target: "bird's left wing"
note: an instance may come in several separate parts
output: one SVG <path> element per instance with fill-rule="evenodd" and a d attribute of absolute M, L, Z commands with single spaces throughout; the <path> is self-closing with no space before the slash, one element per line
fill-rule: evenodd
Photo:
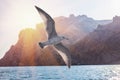
<path fill-rule="evenodd" d="M 39 13 L 43 20 L 46 26 L 46 30 L 48 35 L 48 39 L 52 38 L 53 37 L 57 36 L 57 34 L 55 28 L 55 22 L 51 17 L 50 15 L 45 12 L 45 11 L 40 8 L 36 6 L 35 7 Z"/>
<path fill-rule="evenodd" d="M 68 47 L 67 49 L 66 47 L 61 44 L 63 43 L 57 43 L 59 44 L 55 44 L 54 46 L 60 55 L 63 59 L 66 65 L 70 68 L 71 64 L 71 57 L 70 54 L 71 56 L 69 49 L 68 51 Z"/>

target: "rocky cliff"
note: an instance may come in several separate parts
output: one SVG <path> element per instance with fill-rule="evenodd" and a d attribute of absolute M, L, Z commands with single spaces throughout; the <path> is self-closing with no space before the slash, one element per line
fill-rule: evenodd
<path fill-rule="evenodd" d="M 81 64 L 120 64 L 120 17 L 117 16 L 113 18 L 113 22 L 105 25 L 99 25 L 94 31 L 90 33 L 85 37 L 73 46 L 75 48 L 72 48 L 75 55 L 72 55 L 74 56 L 76 55 L 77 56 L 77 60 L 80 60 L 76 63 Z"/>
<path fill-rule="evenodd" d="M 68 37 L 69 39 L 69 41 L 63 41 L 63 44 L 70 49 L 71 52 L 72 50 L 72 63 L 75 64 L 97 64 L 104 63 L 102 62 L 106 60 L 102 59 L 103 61 L 99 61 L 99 62 L 96 60 L 96 62 L 92 62 L 93 60 L 100 59 L 96 56 L 101 54 L 101 49 L 104 50 L 106 50 L 106 46 L 112 46 L 108 43 L 110 42 L 111 43 L 117 47 L 117 49 L 119 45 L 117 43 L 117 46 L 114 42 L 118 41 L 120 39 L 113 39 L 119 37 L 116 34 L 119 34 L 119 31 L 120 30 L 116 29 L 119 27 L 119 23 L 116 25 L 117 21 L 113 19 L 113 21 L 111 24 L 111 20 L 104 21 L 105 22 L 103 23 L 108 25 L 102 26 L 103 22 L 103 21 L 101 21 L 95 20 L 84 15 L 78 16 L 71 15 L 68 17 L 62 17 L 55 18 L 56 25 L 56 29 L 59 35 L 64 35 Z M 30 28 L 22 30 L 19 35 L 19 39 L 17 43 L 16 44 L 11 46 L 11 47 L 0 61 L 0 66 L 30 66 L 49 65 L 60 65 L 64 64 L 63 60 L 61 58 L 53 48 L 54 47 L 50 46 L 44 49 L 41 49 L 38 44 L 40 42 L 47 40 L 46 33 L 44 29 L 44 25 L 42 23 L 37 25 L 36 24 L 36 29 L 32 29 Z M 114 30 L 115 30 L 119 30 L 113 32 L 109 31 L 109 28 L 106 27 L 114 28 L 112 27 L 116 27 Z M 116 48 L 115 47 L 111 49 L 109 51 L 109 48 L 107 47 L 108 51 L 106 55 L 105 53 L 106 57 L 108 53 L 112 53 L 111 51 L 115 52 L 112 49 Z M 97 29 L 94 28 L 96 28 L 98 24 L 100 24 Z M 113 36 L 113 33 L 115 33 L 114 35 L 116 36 Z M 110 24 L 106 24 L 108 23 L 110 23 Z M 112 31 L 114 29 L 111 29 Z M 101 44 L 98 43 L 102 42 L 101 43 Z M 108 41 L 106 40 L 109 40 L 109 42 Z M 104 54 L 103 52 L 102 55 Z"/>

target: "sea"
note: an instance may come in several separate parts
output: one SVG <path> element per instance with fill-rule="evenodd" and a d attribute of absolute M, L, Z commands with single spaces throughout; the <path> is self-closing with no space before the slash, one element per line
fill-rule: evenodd
<path fill-rule="evenodd" d="M 71 66 L 70 70 L 67 66 L 33 66 L 17 67 L 0 67 L 0 80 L 120 80 L 120 65 L 81 65 L 77 66 Z"/>

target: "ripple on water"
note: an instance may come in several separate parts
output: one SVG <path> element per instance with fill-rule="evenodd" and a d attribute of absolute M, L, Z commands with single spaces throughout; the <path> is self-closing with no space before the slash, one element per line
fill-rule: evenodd
<path fill-rule="evenodd" d="M 0 67 L 0 80 L 120 80 L 120 65 L 98 65 L 94 66 L 92 65 L 90 66 L 72 66 L 71 69 L 69 69 L 65 66 L 46 66 L 44 67 L 45 66 L 40 67 L 42 66 L 36 67 Z"/>

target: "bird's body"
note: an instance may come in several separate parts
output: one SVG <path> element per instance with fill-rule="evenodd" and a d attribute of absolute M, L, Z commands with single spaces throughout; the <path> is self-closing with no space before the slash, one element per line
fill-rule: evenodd
<path fill-rule="evenodd" d="M 63 36 L 58 36 L 56 31 L 55 28 L 55 21 L 44 11 L 36 6 L 34 7 L 36 8 L 43 19 L 46 25 L 46 29 L 48 36 L 48 41 L 44 42 L 40 42 L 39 44 L 41 48 L 44 48 L 45 46 L 52 45 L 55 47 L 56 51 L 58 51 L 58 52 L 63 59 L 66 65 L 70 68 L 71 64 L 71 60 L 70 51 L 64 46 L 63 45 L 61 42 L 61 41 L 66 39 L 67 40 L 69 39 Z"/>
<path fill-rule="evenodd" d="M 59 43 L 63 40 L 64 40 L 61 36 L 58 36 L 54 37 L 44 42 L 40 43 L 42 47 L 42 44 L 44 49 L 44 46 L 51 45 L 55 45 Z"/>

